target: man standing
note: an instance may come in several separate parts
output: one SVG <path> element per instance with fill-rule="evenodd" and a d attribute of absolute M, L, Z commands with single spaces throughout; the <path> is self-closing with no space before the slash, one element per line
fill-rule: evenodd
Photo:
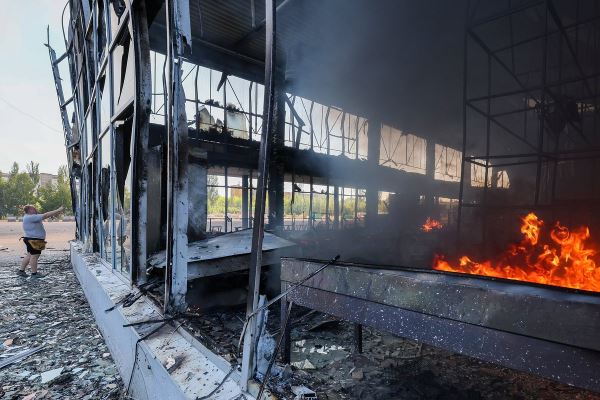
<path fill-rule="evenodd" d="M 46 231 L 43 225 L 43 220 L 58 215 L 63 212 L 64 207 L 62 206 L 56 210 L 41 214 L 38 213 L 35 207 L 31 205 L 24 206 L 23 226 L 24 234 L 23 240 L 27 249 L 27 253 L 22 262 L 20 267 L 17 271 L 18 276 L 26 277 L 25 269 L 29 264 L 31 267 L 31 278 L 39 278 L 44 276 L 37 272 L 38 260 L 41 253 L 45 248 Z"/>

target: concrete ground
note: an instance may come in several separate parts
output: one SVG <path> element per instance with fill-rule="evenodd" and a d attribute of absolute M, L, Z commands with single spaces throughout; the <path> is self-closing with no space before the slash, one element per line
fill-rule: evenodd
<path fill-rule="evenodd" d="M 15 276 L 15 266 L 19 263 L 25 247 L 18 239 L 21 235 L 21 224 L 4 222 L 0 223 L 0 250 L 0 274 L 0 365 L 11 356 L 42 345 L 42 350 L 0 370 L 0 399 L 77 399 L 82 400 L 119 398 L 124 389 L 115 365 L 99 332 L 85 297 L 71 267 L 68 256 L 68 240 L 73 238 L 74 222 L 51 222 L 45 224 L 48 232 L 48 250 L 40 257 L 40 270 L 46 277 L 36 280 Z"/>

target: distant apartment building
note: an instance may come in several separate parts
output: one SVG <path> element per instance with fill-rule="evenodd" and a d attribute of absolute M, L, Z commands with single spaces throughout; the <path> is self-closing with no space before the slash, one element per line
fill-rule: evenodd
<path fill-rule="evenodd" d="M 58 183 L 58 175 L 56 175 L 48 173 L 40 173 L 38 187 L 42 187 L 47 185 L 48 184 L 57 185 Z"/>
<path fill-rule="evenodd" d="M 54 185 L 58 184 L 58 175 L 47 173 L 40 173 L 39 176 L 39 180 L 38 184 L 35 189 L 42 187 L 48 184 L 50 184 Z M 4 172 L 0 172 L 0 180 L 4 181 L 8 181 L 10 174 Z"/>

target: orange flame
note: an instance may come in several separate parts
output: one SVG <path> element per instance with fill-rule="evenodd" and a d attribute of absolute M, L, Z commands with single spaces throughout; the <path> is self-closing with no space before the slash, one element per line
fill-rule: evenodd
<path fill-rule="evenodd" d="M 435 229 L 441 229 L 443 226 L 440 221 L 433 219 L 430 217 L 428 217 L 425 222 L 422 226 L 421 230 L 425 232 L 429 232 Z"/>
<path fill-rule="evenodd" d="M 444 256 L 436 255 L 433 266 L 435 270 L 496 277 L 592 291 L 600 291 L 600 263 L 594 259 L 598 253 L 595 249 L 587 247 L 585 242 L 590 238 L 590 229 L 585 226 L 572 230 L 556 222 L 554 227 L 550 229 L 549 238 L 541 231 L 544 224 L 533 212 L 522 218 L 522 223 L 520 231 L 523 235 L 523 240 L 518 244 L 510 246 L 497 261 L 486 260 L 481 262 L 474 261 L 468 256 L 460 257 L 457 264 L 452 264 L 446 261 Z"/>

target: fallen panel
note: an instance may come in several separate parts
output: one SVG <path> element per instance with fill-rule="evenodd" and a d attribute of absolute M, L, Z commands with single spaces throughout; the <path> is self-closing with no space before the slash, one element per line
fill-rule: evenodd
<path fill-rule="evenodd" d="M 600 327 L 600 296 L 566 290 L 434 272 L 399 269 L 393 270 L 353 264 L 338 264 L 328 268 L 288 295 L 288 300 L 357 323 L 367 325 L 438 347 L 596 391 L 600 391 L 600 378 L 595 371 L 600 367 L 600 341 L 597 334 Z M 282 260 L 281 280 L 284 288 L 308 275 L 321 266 L 324 262 L 286 258 Z"/>
<path fill-rule="evenodd" d="M 248 268 L 248 263 L 251 251 L 252 229 L 246 229 L 195 242 L 189 243 L 188 248 L 188 280 L 231 272 L 244 270 Z M 290 250 L 294 247 L 294 243 L 265 231 L 263 245 L 263 265 L 278 263 L 281 255 L 278 251 L 283 249 Z M 148 265 L 157 268 L 165 268 L 165 252 L 161 251 L 149 258 Z"/>

